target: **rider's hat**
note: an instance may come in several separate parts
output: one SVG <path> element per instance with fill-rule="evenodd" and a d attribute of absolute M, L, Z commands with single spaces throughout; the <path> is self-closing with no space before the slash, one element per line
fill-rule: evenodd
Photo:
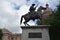
<path fill-rule="evenodd" d="M 35 4 L 32 4 L 33 7 Z"/>

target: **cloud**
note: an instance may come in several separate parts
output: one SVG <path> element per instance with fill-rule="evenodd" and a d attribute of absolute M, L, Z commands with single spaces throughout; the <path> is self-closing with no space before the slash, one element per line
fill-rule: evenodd
<path fill-rule="evenodd" d="M 30 6 L 37 1 L 35 0 L 26 0 L 26 5 Z"/>
<path fill-rule="evenodd" d="M 13 3 L 11 4 L 12 6 L 15 10 L 19 10 L 20 9 L 20 5 L 15 4 L 17 3 Z"/>
<path fill-rule="evenodd" d="M 40 3 L 40 5 L 45 6 L 47 2 L 49 5 L 49 6 L 52 10 L 56 9 L 56 6 L 60 3 L 58 1 L 60 0 L 38 0 Z"/>
<path fill-rule="evenodd" d="M 50 7 L 55 9 L 55 6 L 57 6 L 53 4 L 58 4 L 57 0 L 51 0 L 53 1 L 47 0 L 21 0 L 23 1 L 19 0 L 0 0 L 0 28 L 6 28 L 10 30 L 10 31 L 14 33 L 17 32 L 17 33 L 20 32 L 21 34 L 20 24 L 19 23 L 22 15 L 26 15 L 24 14 L 28 13 L 30 7 L 32 3 L 39 3 L 40 1 L 40 5 L 45 6 L 46 2 L 47 3 L 51 6 Z M 36 22 L 33 22 L 32 20 L 27 23 L 31 25 L 36 25 Z M 24 25 L 23 22 L 22 25 Z M 23 21 L 24 23 L 24 20 Z"/>
<path fill-rule="evenodd" d="M 20 27 L 19 22 L 19 14 L 18 16 L 17 11 L 12 8 L 11 4 L 7 1 L 2 1 L 1 4 L 3 5 L 0 5 L 0 11 L 1 9 L 0 14 L 0 27 L 3 27 L 8 29 L 12 32 L 16 32 L 20 30 L 19 27 L 20 29 L 19 25 Z M 17 29 L 16 30 L 16 28 L 17 28 Z"/>

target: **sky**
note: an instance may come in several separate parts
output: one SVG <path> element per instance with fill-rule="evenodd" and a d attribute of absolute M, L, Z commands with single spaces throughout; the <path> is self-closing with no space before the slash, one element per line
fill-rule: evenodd
<path fill-rule="evenodd" d="M 28 13 L 29 9 L 32 4 L 35 3 L 36 5 L 37 6 L 37 4 L 38 4 L 38 6 L 45 6 L 46 3 L 48 3 L 49 4 L 49 6 L 52 10 L 56 9 L 57 4 L 58 5 L 58 2 L 59 0 L 0 0 L 0 28 L 5 28 L 11 31 L 11 32 L 13 32 L 13 33 L 22 33 L 22 29 L 20 28 L 20 26 L 24 26 L 24 24 L 23 23 L 20 25 L 20 19 L 21 19 L 21 16 L 25 14 Z M 33 22 L 32 20 L 29 21 L 28 24 L 30 24 L 30 25 L 36 25 L 36 22 Z M 38 3 L 39 3 L 39 4 Z M 38 7 L 37 7 L 38 8 Z M 24 21 L 24 20 L 23 21 Z"/>

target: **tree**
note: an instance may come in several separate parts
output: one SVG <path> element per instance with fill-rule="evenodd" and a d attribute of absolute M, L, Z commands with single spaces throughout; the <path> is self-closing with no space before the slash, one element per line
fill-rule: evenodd
<path fill-rule="evenodd" d="M 1 28 L 0 30 L 0 40 L 2 40 L 2 38 L 3 34 Z"/>
<path fill-rule="evenodd" d="M 43 24 L 51 25 L 50 30 L 49 28 L 50 38 L 52 40 L 60 40 L 60 3 L 57 7 L 57 10 L 55 11 L 50 15 L 49 16 L 48 18 L 43 21 Z M 39 23 L 39 22 L 38 21 L 38 23 Z"/>
<path fill-rule="evenodd" d="M 50 24 L 51 26 L 49 30 L 50 32 L 49 31 L 51 40 L 60 40 L 59 36 L 60 38 L 60 5 L 58 5 L 57 8 L 57 10 L 52 13 L 44 22 L 44 24 Z"/>

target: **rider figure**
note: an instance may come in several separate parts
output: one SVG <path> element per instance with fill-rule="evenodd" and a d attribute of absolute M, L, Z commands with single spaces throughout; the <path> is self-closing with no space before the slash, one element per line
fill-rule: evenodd
<path fill-rule="evenodd" d="M 36 5 L 34 4 L 33 3 L 29 10 L 31 12 L 29 12 L 32 16 L 34 14 L 36 7 L 33 7 Z"/>

